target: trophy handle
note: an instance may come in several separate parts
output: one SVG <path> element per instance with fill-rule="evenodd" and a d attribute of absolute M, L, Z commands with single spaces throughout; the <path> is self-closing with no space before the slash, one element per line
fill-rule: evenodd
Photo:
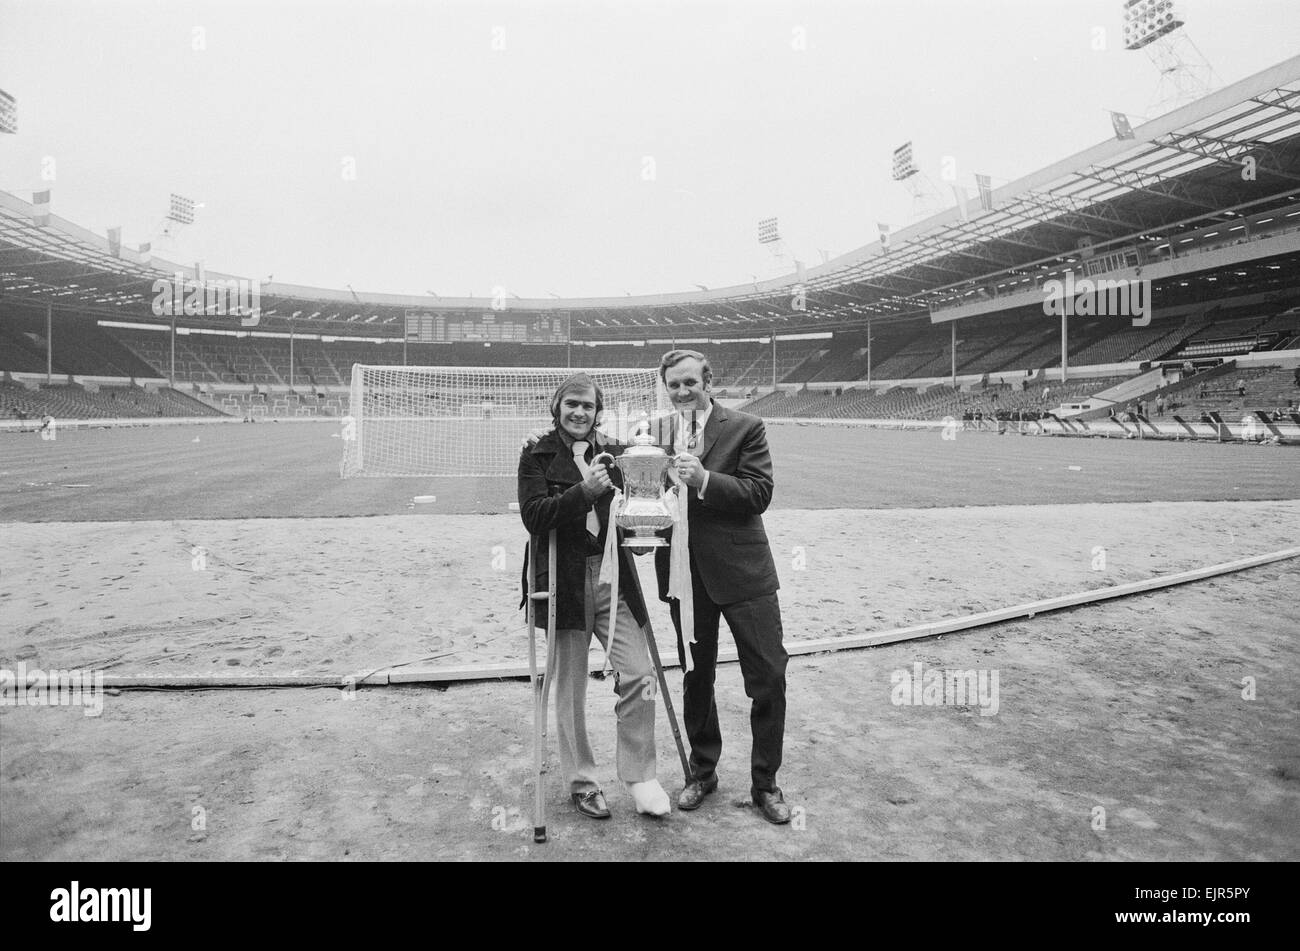
<path fill-rule="evenodd" d="M 623 492 L 624 488 L 621 472 L 618 467 L 614 456 L 607 452 L 602 452 L 594 457 L 593 464 L 602 464 L 606 466 L 609 471 L 610 477 L 616 489 Z"/>

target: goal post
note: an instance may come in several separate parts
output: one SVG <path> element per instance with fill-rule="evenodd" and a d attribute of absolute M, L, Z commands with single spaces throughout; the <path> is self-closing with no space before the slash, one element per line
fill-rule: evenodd
<path fill-rule="evenodd" d="M 355 365 L 352 370 L 349 414 L 342 420 L 344 449 L 341 476 L 515 476 L 523 437 L 532 429 L 550 425 L 549 401 L 560 383 L 579 369 L 514 367 L 416 367 Z M 671 409 L 656 369 L 599 369 L 585 370 L 602 390 L 603 411 L 596 425 L 601 434 L 626 442 L 642 417 L 660 418 Z"/>

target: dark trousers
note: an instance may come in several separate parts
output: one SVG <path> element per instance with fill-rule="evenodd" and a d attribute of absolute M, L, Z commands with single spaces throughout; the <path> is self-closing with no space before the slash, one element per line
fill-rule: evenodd
<path fill-rule="evenodd" d="M 751 699 L 751 792 L 774 790 L 782 757 L 786 702 L 786 669 L 788 657 L 782 643 L 782 629 L 777 593 L 720 606 L 710 600 L 698 578 L 693 576 L 696 642 L 693 646 L 694 670 L 684 675 L 683 721 L 691 747 L 690 763 L 694 777 L 704 782 L 712 778 L 721 753 L 722 743 L 714 690 L 720 617 L 725 618 L 732 632 L 737 648 L 746 695 Z M 678 657 L 685 667 L 679 602 L 670 600 L 670 612 L 677 635 Z"/>

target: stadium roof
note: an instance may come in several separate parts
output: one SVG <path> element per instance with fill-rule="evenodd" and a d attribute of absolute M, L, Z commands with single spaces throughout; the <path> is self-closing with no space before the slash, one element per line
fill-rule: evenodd
<path fill-rule="evenodd" d="M 696 335 L 729 336 L 769 332 L 851 328 L 870 318 L 908 320 L 989 292 L 989 287 L 1027 282 L 1076 261 L 1084 244 L 1092 253 L 1183 240 L 1182 234 L 1203 234 L 1216 225 L 1283 208 L 1300 210 L 1300 62 L 1299 55 L 1133 129 L 1133 138 L 1111 139 L 993 191 L 990 209 L 974 201 L 965 215 L 955 206 L 894 233 L 886 250 L 878 241 L 820 265 L 786 277 L 714 290 L 617 298 L 509 299 L 504 310 L 522 315 L 568 313 L 573 337 L 606 339 Z M 56 216 L 38 226 L 34 205 L 0 191 L 0 296 L 4 301 L 56 306 L 124 319 L 149 319 L 155 280 L 179 272 L 192 279 L 196 269 L 145 257 L 127 248 L 114 253 L 107 239 Z M 422 297 L 262 283 L 260 303 L 268 324 L 292 315 L 327 330 L 401 336 L 406 312 L 465 314 L 492 312 L 490 299 Z M 806 290 L 806 309 L 791 306 L 797 284 Z M 1255 161 L 1254 178 L 1242 174 L 1247 155 Z M 207 278 L 238 278 L 209 271 Z"/>

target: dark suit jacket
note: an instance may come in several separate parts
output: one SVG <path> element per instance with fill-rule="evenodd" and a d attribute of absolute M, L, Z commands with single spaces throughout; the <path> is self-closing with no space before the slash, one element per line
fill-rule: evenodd
<path fill-rule="evenodd" d="M 681 486 L 689 495 L 689 544 L 692 556 L 692 569 L 715 604 L 724 605 L 773 593 L 780 587 L 770 547 L 761 516 L 770 503 L 774 485 L 771 459 L 761 418 L 724 407 L 715 401 L 696 454 L 710 474 L 703 501 L 698 498 L 698 489 Z M 656 569 L 661 600 L 668 600 L 669 555 L 667 549 L 656 550 Z M 671 433 L 664 451 L 673 454 Z"/>
<path fill-rule="evenodd" d="M 522 449 L 518 470 L 518 496 L 521 517 L 537 550 L 535 582 L 537 591 L 548 590 L 548 532 L 555 528 L 557 535 L 557 629 L 584 629 L 586 624 L 584 572 L 588 549 L 587 513 L 594 508 L 600 520 L 600 546 L 606 542 L 613 493 L 606 493 L 593 504 L 588 502 L 580 484 L 583 479 L 570 450 L 557 431 L 551 431 L 530 448 Z M 648 618 L 638 578 L 628 549 L 620 547 L 620 591 L 639 625 L 645 626 Z M 540 602 L 534 623 L 543 630 L 548 623 L 544 600 Z M 625 448 L 618 443 L 602 441 L 599 450 L 618 456 Z M 527 549 L 521 581 L 525 598 L 527 590 Z M 620 487 L 620 472 L 610 466 L 611 479 Z"/>

